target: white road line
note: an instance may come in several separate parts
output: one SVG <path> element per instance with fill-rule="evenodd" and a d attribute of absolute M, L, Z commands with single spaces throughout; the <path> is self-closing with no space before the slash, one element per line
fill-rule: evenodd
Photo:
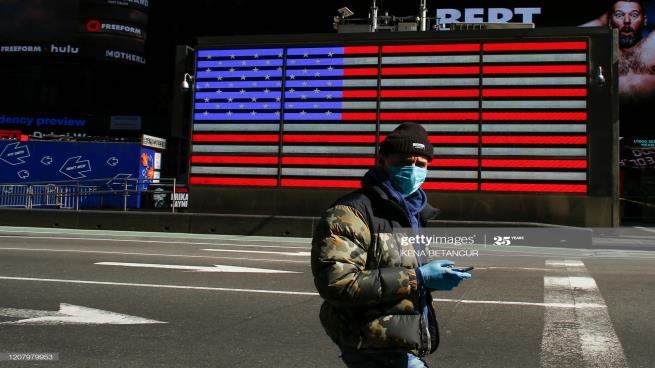
<path fill-rule="evenodd" d="M 646 232 L 655 233 L 655 228 L 649 228 L 638 226 L 634 226 L 634 228 L 641 230 Z"/>
<path fill-rule="evenodd" d="M 489 253 L 489 249 L 481 249 L 478 256 L 501 257 L 565 257 L 588 258 L 624 258 L 647 259 L 655 259 L 655 252 L 653 251 L 610 249 L 592 249 L 536 247 L 517 247 L 512 250 L 493 250 L 490 252 L 496 252 L 500 254 Z"/>
<path fill-rule="evenodd" d="M 527 267 L 523 267 L 501 266 L 489 266 L 485 267 L 481 266 L 480 267 L 476 266 L 474 270 L 512 270 L 531 271 L 535 271 L 544 272 L 553 271 L 553 269 L 545 268 Z"/>
<path fill-rule="evenodd" d="M 508 305 L 529 306 L 533 306 L 555 308 L 571 309 L 580 308 L 606 308 L 606 305 L 602 304 L 588 303 L 583 304 L 583 303 L 554 303 L 526 302 L 504 301 L 476 300 L 469 300 L 447 299 L 443 299 L 433 298 L 434 301 L 443 302 L 450 302 L 466 304 L 485 304 Z"/>
<path fill-rule="evenodd" d="M 207 243 L 209 244 L 219 246 L 228 246 L 249 247 L 272 248 L 277 248 L 300 249 L 311 249 L 311 246 L 308 242 L 308 246 L 290 246 L 270 245 L 248 244 L 244 244 L 224 243 Z M 200 243 L 190 243 L 193 244 L 202 244 Z"/>
<path fill-rule="evenodd" d="M 594 279 L 589 275 L 583 263 L 578 260 L 546 260 L 546 267 L 558 272 L 557 276 L 544 276 L 544 303 L 562 303 L 575 304 L 576 308 L 565 310 L 547 306 L 545 309 L 543 334 L 540 359 L 542 368 L 569 366 L 602 367 L 620 368 L 628 366 L 623 349 L 614 329 L 606 307 L 602 308 L 577 308 L 578 305 L 595 305 L 606 306 L 605 302 Z"/>
<path fill-rule="evenodd" d="M 190 255 L 168 254 L 141 253 L 135 252 L 124 252 L 102 251 L 90 251 L 62 249 L 27 248 L 12 248 L 2 247 L 0 251 L 4 250 L 21 251 L 33 251 L 56 252 L 86 253 L 93 254 L 127 255 L 136 256 L 147 256 L 168 257 L 191 258 L 216 259 L 242 260 L 249 261 L 275 262 L 292 263 L 299 263 L 308 264 L 308 261 L 298 260 L 266 259 L 258 258 L 233 257 L 221 256 L 196 256 Z"/>
<path fill-rule="evenodd" d="M 126 286 L 137 287 L 156 288 L 179 289 L 194 290 L 225 291 L 259 293 L 273 294 L 294 295 L 304 295 L 315 296 L 319 293 L 313 292 L 302 292 L 290 291 L 272 290 L 250 289 L 232 288 L 210 287 L 189 286 L 179 285 L 144 284 L 132 283 L 110 282 L 83 280 L 57 279 L 39 278 L 12 277 L 4 276 L 0 276 L 0 279 L 5 280 L 30 281 L 60 283 L 83 284 L 99 285 L 118 286 Z"/>
<path fill-rule="evenodd" d="M 4 238 L 36 239 L 55 240 L 69 240 L 92 241 L 117 242 L 137 243 L 160 244 L 190 245 L 209 246 L 222 246 L 245 247 L 272 248 L 301 249 L 310 249 L 310 246 L 292 246 L 270 245 L 246 244 L 219 243 L 205 242 L 172 241 L 153 240 L 131 239 L 96 238 L 61 237 L 31 236 L 5 235 L 0 235 L 0 240 Z"/>
<path fill-rule="evenodd" d="M 241 250 L 218 249 L 202 249 L 203 251 L 224 252 L 250 253 L 265 254 L 272 254 L 292 256 L 310 256 L 312 252 L 277 252 L 263 251 Z"/>
<path fill-rule="evenodd" d="M 582 351 L 583 355 L 588 366 L 595 367 L 601 366 L 617 368 L 628 366 L 622 345 L 615 331 L 607 309 L 594 311 L 586 310 L 576 310 L 576 314 L 578 322 Z M 600 303 L 605 304 L 594 279 L 590 277 L 569 277 L 573 291 L 573 295 L 576 302 L 589 303 Z"/>
<path fill-rule="evenodd" d="M 542 272 L 547 270 L 545 268 L 541 268 L 521 267 L 499 266 L 490 266 L 488 267 L 477 267 L 474 269 L 492 269 L 513 270 L 519 270 L 536 271 L 540 271 Z"/>
<path fill-rule="evenodd" d="M 544 311 L 544 327 L 542 335 L 540 361 L 543 368 L 557 367 L 573 367 L 578 366 L 582 359 L 578 338 L 574 309 L 566 309 L 546 307 Z M 571 288 L 567 278 L 544 276 L 544 303 L 548 304 L 561 303 L 576 305 L 571 292 Z"/>
<path fill-rule="evenodd" d="M 255 241 L 277 243 L 311 243 L 311 238 L 288 237 L 270 236 L 235 235 L 217 234 L 177 233 L 124 231 L 118 230 L 91 230 L 52 228 L 16 227 L 0 226 L 0 233 L 19 234 L 44 234 L 52 236 L 54 234 L 92 236 L 104 236 L 121 237 L 162 238 L 185 239 L 194 239 L 207 240 L 218 239 L 228 241 L 243 241 L 248 242 Z"/>
<path fill-rule="evenodd" d="M 546 260 L 545 265 L 546 263 L 546 267 L 550 269 L 564 267 L 578 267 L 585 268 L 585 266 L 583 262 L 579 260 L 566 260 L 562 261 L 550 260 Z M 556 270 L 561 271 L 561 268 Z"/>
<path fill-rule="evenodd" d="M 625 258 L 648 259 L 655 259 L 655 252 L 649 251 L 598 250 L 566 248 L 547 248 L 541 249 L 532 247 L 529 252 L 527 251 L 513 250 L 509 251 L 493 250 L 502 254 L 494 254 L 489 252 L 489 249 L 484 249 L 480 251 L 480 256 L 497 257 L 582 257 L 607 258 Z M 218 245 L 237 247 L 279 248 L 296 249 L 312 249 L 308 246 L 280 246 L 272 245 L 217 243 L 205 242 L 170 241 L 152 240 L 126 239 L 102 238 L 83 238 L 61 237 L 31 236 L 5 235 L 0 235 L 0 243 L 2 238 L 42 239 L 51 240 L 68 240 L 118 242 L 133 243 L 168 244 L 191 246 L 197 245 L 202 246 L 214 246 Z M 554 252 L 545 252 L 545 249 L 556 251 Z M 311 244 L 311 239 L 308 239 L 307 244 Z M 266 241 L 264 240 L 250 240 L 253 241 Z M 278 253 L 284 255 L 284 253 Z"/>
<path fill-rule="evenodd" d="M 225 291 L 274 294 L 291 295 L 301 295 L 318 296 L 319 294 L 315 292 L 283 291 L 277 290 L 244 289 L 236 288 L 207 287 L 176 285 L 145 284 L 131 283 L 111 282 L 84 280 L 57 279 L 41 278 L 13 277 L 9 276 L 0 276 L 0 280 L 30 281 L 60 283 L 83 284 L 117 286 L 143 287 L 152 288 L 164 288 L 194 290 Z M 446 302 L 468 304 L 493 304 L 515 306 L 532 306 L 558 308 L 573 309 L 590 308 L 588 309 L 601 308 L 606 308 L 605 305 L 590 304 L 554 303 L 550 305 L 546 303 L 526 302 L 504 301 L 474 300 L 446 299 L 439 299 L 435 298 L 434 302 Z"/>

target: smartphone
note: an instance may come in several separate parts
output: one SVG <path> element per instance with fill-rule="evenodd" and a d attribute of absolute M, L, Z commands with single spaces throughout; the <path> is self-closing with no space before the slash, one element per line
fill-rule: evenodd
<path fill-rule="evenodd" d="M 472 266 L 467 266 L 469 267 L 459 268 L 460 267 L 452 268 L 452 269 L 458 272 L 467 272 L 472 270 L 475 268 Z"/>

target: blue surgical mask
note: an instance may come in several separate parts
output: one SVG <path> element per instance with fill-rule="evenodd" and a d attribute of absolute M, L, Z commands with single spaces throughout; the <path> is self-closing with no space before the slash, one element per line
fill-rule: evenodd
<path fill-rule="evenodd" d="M 394 187 L 405 197 L 409 196 L 421 187 L 427 176 L 427 169 L 418 167 L 413 165 L 409 165 L 405 166 L 390 166 L 389 169 L 390 179 Z"/>

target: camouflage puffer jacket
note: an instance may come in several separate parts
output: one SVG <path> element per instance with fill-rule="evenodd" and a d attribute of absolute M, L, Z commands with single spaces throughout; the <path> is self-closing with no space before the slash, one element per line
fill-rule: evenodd
<path fill-rule="evenodd" d="M 422 357 L 435 351 L 439 342 L 438 327 L 430 293 L 417 286 L 415 268 L 419 265 L 412 245 L 402 245 L 392 235 L 393 229 L 411 227 L 403 208 L 388 197 L 378 185 L 354 191 L 336 201 L 323 215 L 315 228 L 312 243 L 311 264 L 315 285 L 324 301 L 320 310 L 320 320 L 329 337 L 343 349 L 362 350 L 406 351 Z M 437 215 L 438 210 L 427 204 L 419 215 L 422 226 Z M 420 298 L 422 292 L 426 294 L 430 323 L 426 324 L 422 314 Z"/>

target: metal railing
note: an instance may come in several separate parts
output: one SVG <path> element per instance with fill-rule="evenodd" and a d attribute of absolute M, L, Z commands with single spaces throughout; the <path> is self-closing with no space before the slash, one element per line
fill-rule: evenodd
<path fill-rule="evenodd" d="M 166 195 L 170 197 L 170 209 L 173 214 L 176 210 L 175 194 L 177 187 L 176 179 L 163 178 L 157 179 L 117 178 L 106 178 L 69 181 L 28 182 L 22 183 L 0 183 L 0 207 L 27 208 L 51 208 L 79 210 L 83 208 L 94 209 L 119 209 L 126 211 L 131 208 L 140 208 L 142 203 L 148 200 L 165 202 Z M 158 189 L 148 189 L 148 185 L 156 185 Z M 162 207 L 152 206 L 156 208 Z"/>

